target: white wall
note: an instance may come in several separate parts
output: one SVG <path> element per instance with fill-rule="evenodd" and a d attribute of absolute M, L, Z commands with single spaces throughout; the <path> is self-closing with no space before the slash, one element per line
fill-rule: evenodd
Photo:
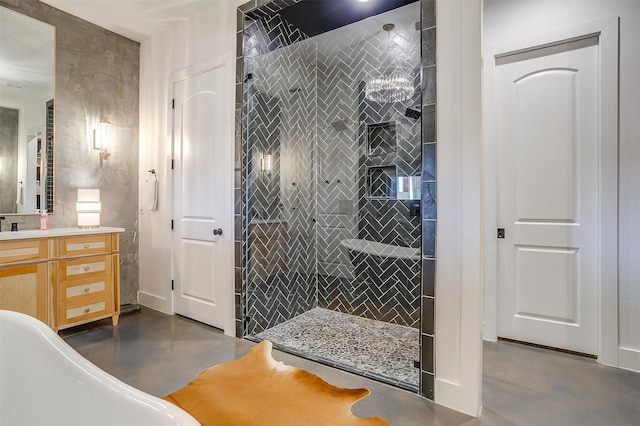
<path fill-rule="evenodd" d="M 640 132 L 640 123 L 637 118 L 640 111 L 640 77 L 637 71 L 640 66 L 640 49 L 637 44 L 640 39 L 640 3 L 636 0 L 520 0 L 516 2 L 508 0 L 484 0 L 484 13 L 483 54 L 486 66 L 490 66 L 489 46 L 506 40 L 524 37 L 607 17 L 620 17 L 620 49 L 619 182 L 619 230 L 618 234 L 619 248 L 618 270 L 619 282 L 619 363 L 621 367 L 640 370 L 640 271 L 637 255 L 640 250 L 640 222 L 636 219 L 640 206 L 640 146 L 637 142 L 637 136 Z M 495 315 L 495 294 L 485 294 L 485 321 L 491 321 L 486 315 Z M 487 270 L 487 282 L 495 278 L 492 271 Z M 487 256 L 493 256 L 488 250 Z"/>
<path fill-rule="evenodd" d="M 171 189 L 171 144 L 170 75 L 176 71 L 226 52 L 232 51 L 235 58 L 236 28 L 236 8 L 245 0 L 221 0 L 204 4 L 203 8 L 189 18 L 177 20 L 169 24 L 166 29 L 158 31 L 141 42 L 140 99 L 140 166 L 139 170 L 140 198 L 139 230 L 140 276 L 139 303 L 167 313 L 173 313 L 171 298 L 171 241 L 170 222 L 172 214 Z M 150 211 L 146 206 L 149 195 L 149 186 L 146 181 L 150 178 L 149 169 L 155 169 L 160 183 L 159 206 L 158 211 Z M 235 67 L 230 74 L 229 86 L 235 88 Z M 231 101 L 228 108 L 233 109 Z"/>
<path fill-rule="evenodd" d="M 483 287 L 482 268 L 482 174 L 481 107 L 481 0 L 440 0 L 436 2 L 437 58 L 437 178 L 438 192 L 437 209 L 435 347 L 435 401 L 473 416 L 480 416 L 482 387 L 482 291 Z"/>

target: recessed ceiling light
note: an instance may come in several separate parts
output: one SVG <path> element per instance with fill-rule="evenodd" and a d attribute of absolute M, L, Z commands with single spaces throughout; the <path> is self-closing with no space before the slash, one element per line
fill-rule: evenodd
<path fill-rule="evenodd" d="M 363 2 L 367 2 L 370 0 L 358 0 L 356 1 Z"/>

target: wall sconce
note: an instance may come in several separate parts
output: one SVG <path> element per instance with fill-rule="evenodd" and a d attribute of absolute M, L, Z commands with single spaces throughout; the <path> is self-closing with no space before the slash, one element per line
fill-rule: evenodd
<path fill-rule="evenodd" d="M 100 158 L 103 160 L 107 160 L 111 154 L 108 151 L 110 143 L 112 126 L 110 122 L 106 118 L 102 118 L 99 123 L 97 129 L 94 129 L 94 135 L 93 148 L 100 151 Z"/>
<path fill-rule="evenodd" d="M 273 158 L 272 154 L 265 154 L 261 159 L 260 166 L 260 170 L 270 175 L 273 167 Z"/>
<path fill-rule="evenodd" d="M 100 218 L 101 210 L 100 193 L 100 189 L 78 189 L 77 198 L 77 203 L 78 227 L 83 228 L 94 228 L 100 226 Z"/>

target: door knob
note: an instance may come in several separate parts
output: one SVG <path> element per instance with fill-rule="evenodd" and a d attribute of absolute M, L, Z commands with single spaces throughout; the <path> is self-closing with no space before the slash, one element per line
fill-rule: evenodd
<path fill-rule="evenodd" d="M 223 234 L 223 230 L 220 228 L 218 228 L 213 230 L 213 235 L 221 235 Z"/>

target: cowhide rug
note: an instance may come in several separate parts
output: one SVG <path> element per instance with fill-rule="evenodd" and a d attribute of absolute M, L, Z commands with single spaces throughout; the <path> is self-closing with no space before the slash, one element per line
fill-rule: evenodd
<path fill-rule="evenodd" d="M 242 426 L 258 425 L 263 426 L 315 426 L 367 426 L 390 425 L 387 421 L 379 417 L 364 418 L 356 417 L 351 411 L 351 405 L 370 394 L 369 390 L 341 388 L 329 384 L 316 375 L 295 367 L 285 365 L 281 362 L 277 362 L 271 357 L 272 343 L 265 340 L 255 346 L 242 358 L 211 367 L 205 370 L 186 386 L 163 398 L 188 412 L 203 425 Z"/>

